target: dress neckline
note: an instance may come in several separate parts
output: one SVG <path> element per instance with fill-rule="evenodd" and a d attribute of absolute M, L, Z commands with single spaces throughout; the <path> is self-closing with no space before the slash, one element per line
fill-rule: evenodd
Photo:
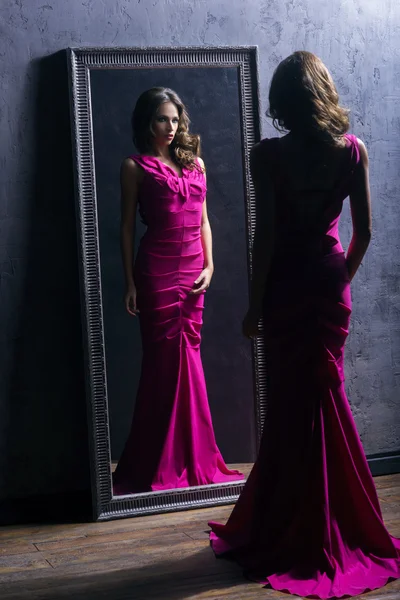
<path fill-rule="evenodd" d="M 185 167 L 180 166 L 182 174 L 181 176 L 173 167 L 172 167 L 163 162 L 162 160 L 155 156 L 147 155 L 140 155 L 142 159 L 143 158 L 147 159 L 147 158 L 155 160 L 158 164 L 162 167 L 166 168 L 175 175 L 176 178 L 180 179 L 184 179 L 185 175 Z"/>

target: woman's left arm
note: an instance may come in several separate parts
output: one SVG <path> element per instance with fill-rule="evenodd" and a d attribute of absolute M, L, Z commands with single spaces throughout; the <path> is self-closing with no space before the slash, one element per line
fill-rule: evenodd
<path fill-rule="evenodd" d="M 202 209 L 201 228 L 201 239 L 204 257 L 204 264 L 203 269 L 200 275 L 196 280 L 190 294 L 199 294 L 208 288 L 210 284 L 213 275 L 214 269 L 212 251 L 212 233 L 208 217 L 206 200 L 204 200 Z M 198 160 L 204 170 L 204 163 L 200 157 Z"/>

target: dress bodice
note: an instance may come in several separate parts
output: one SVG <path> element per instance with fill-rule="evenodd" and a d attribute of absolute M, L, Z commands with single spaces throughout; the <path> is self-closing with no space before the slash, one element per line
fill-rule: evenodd
<path fill-rule="evenodd" d="M 139 207 L 141 215 L 149 228 L 156 225 L 167 226 L 172 216 L 184 211 L 201 212 L 207 189 L 205 177 L 200 167 L 191 170 L 182 166 L 182 176 L 178 175 L 175 170 L 156 157 L 141 155 L 134 155 L 130 157 L 144 170 L 145 174 L 139 190 Z"/>

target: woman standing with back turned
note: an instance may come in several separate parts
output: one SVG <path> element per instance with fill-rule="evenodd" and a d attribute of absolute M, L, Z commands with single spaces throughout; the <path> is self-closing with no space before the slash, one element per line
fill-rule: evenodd
<path fill-rule="evenodd" d="M 253 148 L 251 159 L 252 175 L 256 190 L 257 224 L 253 252 L 253 273 L 250 307 L 243 324 L 244 333 L 250 337 L 259 335 L 258 322 L 262 314 L 268 365 L 268 410 L 259 455 L 242 493 L 226 525 L 211 523 L 211 542 L 216 555 L 227 554 L 244 567 L 250 578 L 282 591 L 320 598 L 339 598 L 382 586 L 391 578 L 400 577 L 400 541 L 390 536 L 384 525 L 375 488 L 350 409 L 344 388 L 343 351 L 348 332 L 351 309 L 350 284 L 360 265 L 370 241 L 371 219 L 367 152 L 363 143 L 354 136 L 346 133 L 349 126 L 347 111 L 340 107 L 336 90 L 328 70 L 314 54 L 297 51 L 279 64 L 273 76 L 269 97 L 269 113 L 277 127 L 290 132 L 283 137 L 264 140 Z M 343 251 L 338 234 L 338 223 L 344 200 L 348 195 L 350 199 L 353 234 L 347 255 Z"/>

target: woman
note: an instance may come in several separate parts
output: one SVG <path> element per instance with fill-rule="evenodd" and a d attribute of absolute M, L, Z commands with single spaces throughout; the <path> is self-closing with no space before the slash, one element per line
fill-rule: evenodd
<path fill-rule="evenodd" d="M 269 95 L 269 113 L 278 129 L 289 131 L 284 137 L 264 140 L 252 149 L 251 166 L 257 201 L 257 223 L 253 253 L 254 266 L 249 309 L 243 324 L 244 333 L 250 337 L 261 334 L 257 324 L 261 315 L 268 363 L 268 411 L 258 457 L 242 493 L 226 525 L 210 523 L 212 547 L 217 555 L 229 555 L 244 567 L 249 577 L 279 590 L 305 596 L 334 599 L 383 586 L 390 578 L 400 577 L 400 541 L 390 536 L 384 525 L 375 488 L 349 406 L 344 387 L 343 354 L 351 310 L 350 284 L 360 265 L 370 241 L 371 218 L 367 152 L 363 143 L 347 132 L 349 125 L 347 111 L 340 107 L 337 93 L 329 72 L 320 60 L 310 52 L 296 52 L 278 65 L 272 80 Z M 353 228 L 352 240 L 345 256 L 338 235 L 338 223 L 344 200 L 348 195 L 350 199 Z"/>
<path fill-rule="evenodd" d="M 199 156 L 200 138 L 188 132 L 189 119 L 184 105 L 176 93 L 166 88 L 153 88 L 141 94 L 132 116 L 133 140 L 140 153 L 124 160 L 121 169 L 121 194 L 122 200 L 121 245 L 126 284 L 125 303 L 127 312 L 133 316 L 139 315 L 143 352 L 141 376 L 130 435 L 114 474 L 114 495 L 178 488 L 241 479 L 241 474 L 227 468 L 215 442 L 200 353 L 201 332 L 204 295 L 210 284 L 213 273 L 212 239 L 206 204 L 206 184 L 204 163 Z M 148 227 L 141 241 L 137 257 L 133 260 L 134 236 L 137 208 Z"/>

